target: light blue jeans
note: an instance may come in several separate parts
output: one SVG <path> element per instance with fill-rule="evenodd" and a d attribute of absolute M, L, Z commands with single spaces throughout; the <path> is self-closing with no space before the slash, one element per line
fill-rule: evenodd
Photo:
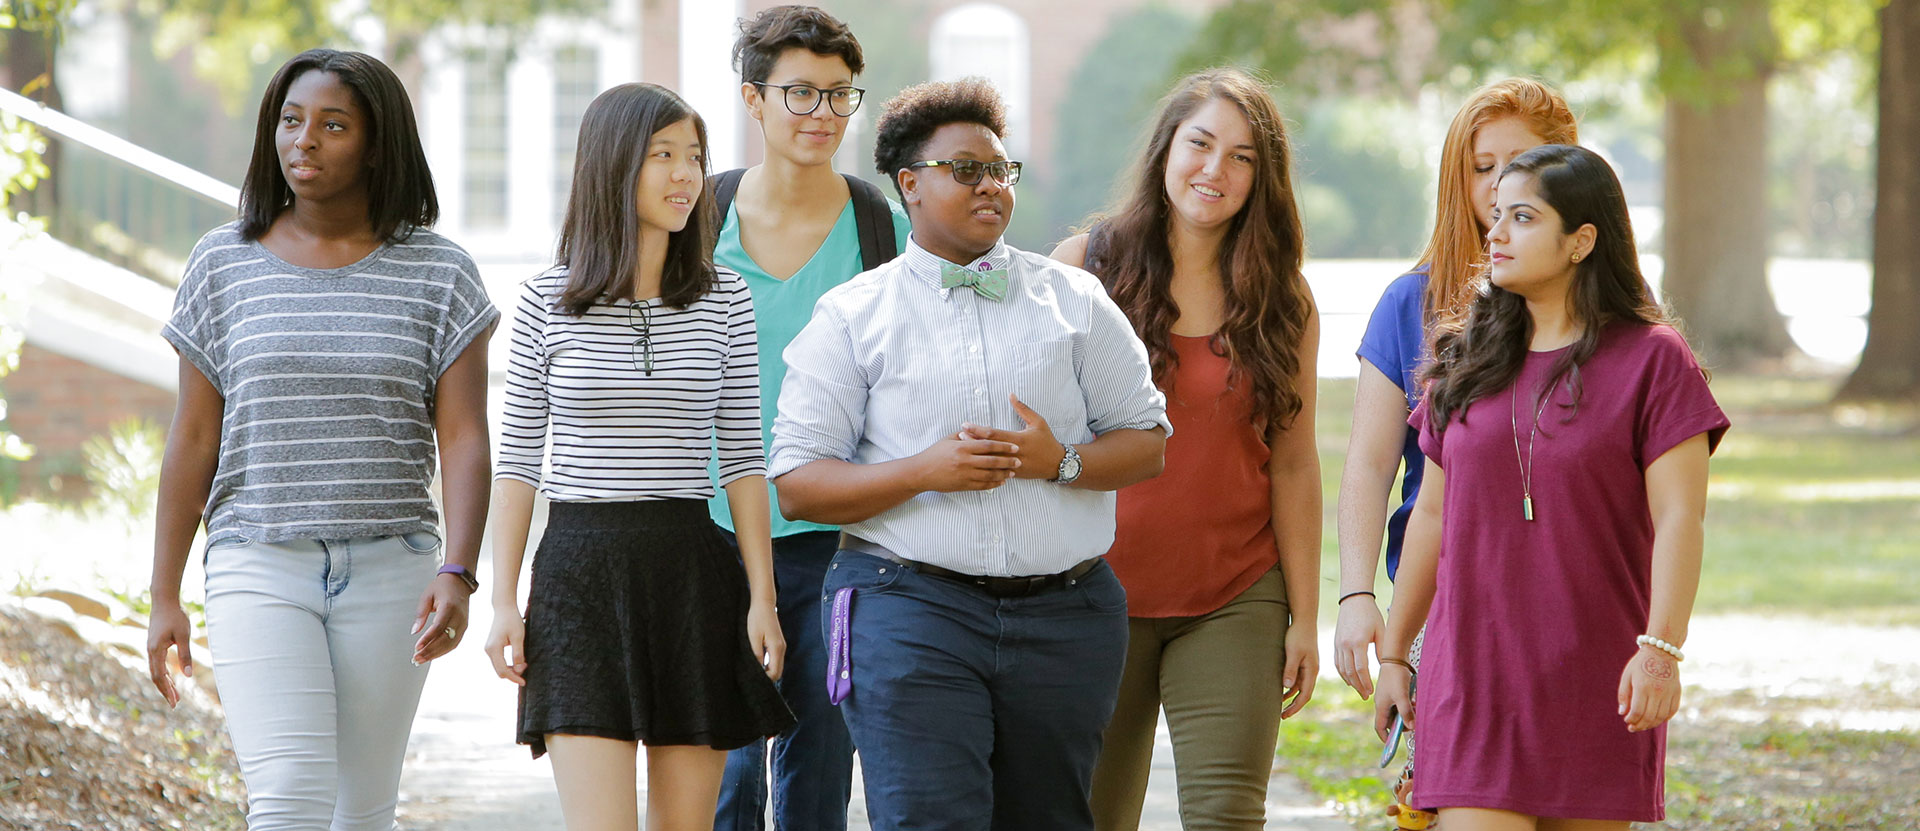
<path fill-rule="evenodd" d="M 411 662 L 416 635 L 410 632 L 421 597 L 440 563 L 440 541 L 428 532 L 401 536 L 260 543 L 237 541 L 211 546 L 206 554 L 207 624 L 216 682 L 248 795 L 249 831 L 393 831 L 401 766 L 427 669 Z"/>

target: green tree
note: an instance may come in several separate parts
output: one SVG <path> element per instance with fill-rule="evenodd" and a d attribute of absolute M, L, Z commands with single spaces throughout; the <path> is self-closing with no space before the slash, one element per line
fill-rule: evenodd
<path fill-rule="evenodd" d="M 49 147 L 32 125 L 9 114 L 0 115 L 0 228 L 10 232 L 0 239 L 0 246 L 12 245 L 16 240 L 10 238 L 14 228 L 26 233 L 36 233 L 39 225 L 22 212 L 16 215 L 15 198 L 33 190 L 50 173 L 43 158 Z M 9 0 L 0 6 L 0 32 L 4 32 L 8 48 L 9 74 L 26 93 L 45 86 L 50 77 L 33 64 L 44 52 L 32 52 L 33 58 L 15 65 L 23 43 L 35 46 L 51 41 L 71 3 L 64 0 Z M 20 298 L 9 297 L 9 284 L 0 283 L 0 379 L 17 369 L 24 334 L 8 324 L 16 315 L 13 306 Z M 4 390 L 0 390 L 0 471 L 11 473 L 11 465 L 31 457 L 33 449 L 6 428 L 7 408 Z M 0 476 L 0 504 L 10 497 L 13 484 L 10 475 Z M 37 73 L 30 81 L 25 74 L 28 70 Z"/>
<path fill-rule="evenodd" d="M 505 39 L 514 29 L 547 14 L 597 15 L 606 9 L 606 0 L 370 0 L 355 13 L 338 14 L 346 6 L 333 0 L 167 0 L 154 8 L 161 24 L 155 36 L 155 50 L 163 55 L 188 50 L 197 73 L 216 85 L 231 107 L 245 104 L 255 94 L 258 69 L 311 46 L 348 42 L 347 31 L 362 21 L 378 22 L 385 36 L 385 56 L 417 102 L 424 67 L 420 62 L 420 44 L 432 27 L 454 25 L 478 26 Z"/>
<path fill-rule="evenodd" d="M 1859 365 L 1839 392 L 1841 400 L 1889 400 L 1920 401 L 1920 241 L 1914 234 L 1920 226 L 1920 0 L 1893 0 L 1879 11 L 1878 137 L 1873 245 L 1873 279 L 1868 338 Z"/>
<path fill-rule="evenodd" d="M 1196 63 L 1232 58 L 1253 60 L 1280 75 L 1340 87 L 1410 88 L 1437 79 L 1461 80 L 1503 73 L 1536 73 L 1564 81 L 1612 71 L 1650 77 L 1665 99 L 1664 287 L 1702 348 L 1717 364 L 1740 363 L 1784 354 L 1789 344 L 1765 278 L 1768 230 L 1766 203 L 1767 86 L 1773 76 L 1843 49 L 1857 49 L 1872 38 L 1872 4 L 1788 0 L 1333 0 L 1310 9 L 1258 0 L 1234 0 L 1214 14 L 1189 58 Z"/>
<path fill-rule="evenodd" d="M 1156 101 L 1166 90 L 1183 42 L 1199 27 L 1194 17 L 1154 4 L 1115 19 L 1074 72 L 1068 88 L 1074 92 L 1062 97 L 1056 121 L 1058 128 L 1054 157 L 1058 162 L 1049 226 L 1059 235 L 1112 202 L 1127 185 L 1155 113 Z"/>

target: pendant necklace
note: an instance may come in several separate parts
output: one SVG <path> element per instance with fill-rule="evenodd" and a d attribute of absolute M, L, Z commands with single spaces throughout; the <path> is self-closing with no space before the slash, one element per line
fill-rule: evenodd
<path fill-rule="evenodd" d="M 1522 460 L 1517 430 L 1517 391 L 1521 381 L 1516 377 L 1510 396 L 1510 422 L 1512 426 L 1516 461 L 1520 469 L 1523 492 L 1522 508 L 1524 520 L 1531 522 L 1535 519 L 1531 494 L 1531 474 L 1533 466 L 1534 446 L 1538 431 L 1538 423 L 1559 382 L 1557 379 L 1554 386 L 1549 389 L 1537 408 L 1524 460 Z"/>

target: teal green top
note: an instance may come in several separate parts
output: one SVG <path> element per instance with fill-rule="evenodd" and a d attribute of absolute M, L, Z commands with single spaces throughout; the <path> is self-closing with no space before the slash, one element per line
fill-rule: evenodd
<path fill-rule="evenodd" d="M 740 273 L 751 293 L 758 338 L 763 446 L 771 448 L 774 419 L 786 368 L 783 351 L 809 321 L 816 302 L 824 293 L 860 274 L 862 267 L 853 202 L 850 197 L 832 230 L 807 263 L 785 281 L 770 277 L 741 246 L 737 209 L 730 206 L 719 233 L 714 254 L 714 263 Z M 777 538 L 810 531 L 834 531 L 837 527 L 785 518 L 781 515 L 777 495 L 769 481 L 771 536 Z M 713 521 L 730 532 L 734 527 L 725 490 L 717 487 L 708 507 Z M 898 251 L 905 251 L 910 229 L 908 217 L 899 203 L 889 200 Z M 709 475 L 717 479 L 715 465 L 710 456 Z"/>

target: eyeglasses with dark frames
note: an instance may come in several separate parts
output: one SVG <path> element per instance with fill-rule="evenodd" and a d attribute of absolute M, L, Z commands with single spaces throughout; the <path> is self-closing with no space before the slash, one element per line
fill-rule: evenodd
<path fill-rule="evenodd" d="M 791 114 L 805 116 L 815 112 L 823 100 L 827 101 L 831 112 L 840 117 L 849 117 L 857 111 L 863 99 L 865 90 L 857 87 L 845 86 L 823 89 L 807 84 L 793 84 L 779 85 L 761 82 L 755 84 L 764 90 L 768 88 L 782 90 L 785 107 Z"/>
<path fill-rule="evenodd" d="M 627 307 L 628 324 L 639 334 L 632 346 L 632 356 L 634 367 L 642 371 L 646 376 L 651 376 L 653 369 L 653 352 L 650 339 L 650 313 L 647 306 L 636 301 Z"/>
<path fill-rule="evenodd" d="M 946 159 L 923 161 L 910 164 L 906 169 L 946 166 L 951 168 L 951 175 L 958 184 L 971 186 L 980 184 L 983 175 L 989 175 L 1003 188 L 1013 187 L 1021 178 L 1022 162 L 1005 160 L 989 162 L 967 159 Z"/>

